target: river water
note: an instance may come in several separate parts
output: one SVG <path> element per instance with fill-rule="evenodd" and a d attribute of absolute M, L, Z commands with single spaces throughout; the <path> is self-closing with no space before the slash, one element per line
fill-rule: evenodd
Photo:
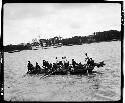
<path fill-rule="evenodd" d="M 20 52 L 10 53 L 5 52 L 4 55 L 4 100 L 9 101 L 115 101 L 120 99 L 121 97 L 121 42 L 119 41 L 113 41 L 111 42 L 107 42 L 95 43 L 79 45 L 69 46 L 63 46 L 58 48 L 54 48 L 50 47 L 51 48 L 45 49 L 40 48 L 37 50 L 24 50 Z M 59 60 L 62 56 L 66 56 L 69 61 L 73 58 L 78 62 L 85 63 L 85 57 L 84 53 L 85 53 L 87 52 L 89 57 L 92 57 L 95 61 L 96 62 L 104 61 L 106 65 L 103 67 L 99 68 L 95 67 L 94 71 L 96 71 L 97 72 L 91 75 L 65 75 L 61 76 L 61 75 L 50 76 L 43 79 L 39 79 L 41 75 L 30 76 L 25 74 L 27 71 L 27 63 L 29 59 L 34 66 L 37 61 L 41 67 L 42 65 L 42 61 L 43 59 L 47 60 L 52 63 L 53 62 L 55 62 L 55 56 L 56 58 L 57 56 Z"/>

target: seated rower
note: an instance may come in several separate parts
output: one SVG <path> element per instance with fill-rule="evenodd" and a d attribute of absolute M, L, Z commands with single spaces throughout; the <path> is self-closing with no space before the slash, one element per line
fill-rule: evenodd
<path fill-rule="evenodd" d="M 28 61 L 28 66 L 27 64 L 28 69 L 28 73 L 33 71 L 34 68 L 30 61 Z"/>
<path fill-rule="evenodd" d="M 79 68 L 79 69 L 83 69 L 83 64 L 82 66 L 81 62 L 78 64 Z"/>
<path fill-rule="evenodd" d="M 44 59 L 43 61 L 43 67 L 47 66 L 46 65 L 46 61 Z"/>
<path fill-rule="evenodd" d="M 62 69 L 63 65 L 62 61 L 60 61 L 57 63 L 57 67 L 60 69 Z"/>
<path fill-rule="evenodd" d="M 91 57 L 90 59 L 90 66 L 93 67 L 94 67 L 94 61 Z"/>
<path fill-rule="evenodd" d="M 95 65 L 94 60 L 91 59 L 93 58 L 90 58 L 89 63 L 88 73 L 92 73 L 92 69 L 93 70 Z"/>
<path fill-rule="evenodd" d="M 49 64 L 48 61 L 43 60 L 43 64 L 44 70 L 46 67 L 47 69 Z"/>
<path fill-rule="evenodd" d="M 52 66 L 53 70 L 57 70 L 57 64 L 55 63 L 53 63 L 53 68 Z"/>
<path fill-rule="evenodd" d="M 59 65 L 62 66 L 63 66 L 63 65 L 62 61 L 59 61 Z"/>
<path fill-rule="evenodd" d="M 63 58 L 62 56 L 62 60 L 63 66 L 66 61 L 67 60 L 65 56 Z"/>
<path fill-rule="evenodd" d="M 77 64 L 74 60 L 73 58 L 72 61 L 73 68 L 75 68 Z"/>
<path fill-rule="evenodd" d="M 46 67 L 48 71 L 51 71 L 52 67 L 52 64 L 47 61 L 46 62 Z"/>
<path fill-rule="evenodd" d="M 56 56 L 56 64 L 60 63 L 59 62 Z"/>
<path fill-rule="evenodd" d="M 41 70 L 41 69 L 37 62 L 36 63 L 36 74 L 39 74 Z"/>
<path fill-rule="evenodd" d="M 49 68 L 49 63 L 50 62 L 46 61 L 46 67 Z"/>
<path fill-rule="evenodd" d="M 67 59 L 65 62 L 64 60 L 64 65 L 66 70 L 70 69 L 68 68 L 69 66 L 69 61 Z"/>
<path fill-rule="evenodd" d="M 52 65 L 53 64 L 49 63 L 49 69 L 52 69 Z"/>

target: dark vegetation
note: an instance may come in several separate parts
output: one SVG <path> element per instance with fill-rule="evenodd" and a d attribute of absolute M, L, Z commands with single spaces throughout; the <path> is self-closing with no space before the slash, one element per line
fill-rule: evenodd
<path fill-rule="evenodd" d="M 6 52 L 17 51 L 18 50 L 19 51 L 24 50 L 28 50 L 32 49 L 30 44 L 28 42 L 26 45 L 22 44 L 16 45 L 10 45 L 12 44 L 5 46 L 4 47 L 4 52 Z"/>
<path fill-rule="evenodd" d="M 93 35 L 85 36 L 75 36 L 71 38 L 67 38 L 63 39 L 60 37 L 56 37 L 48 39 L 40 39 L 40 43 L 42 47 L 43 45 L 43 41 L 46 45 L 44 46 L 49 46 L 54 45 L 60 43 L 64 44 L 62 45 L 70 46 L 71 44 L 74 45 L 80 45 L 84 43 L 90 43 L 97 42 L 108 41 L 121 40 L 121 31 L 113 30 L 109 30 L 111 31 L 96 32 L 93 33 Z"/>
<path fill-rule="evenodd" d="M 17 50 L 31 50 L 32 48 L 32 46 L 40 46 L 38 45 L 45 46 L 51 46 L 61 43 L 63 45 L 69 46 L 72 45 L 80 45 L 84 43 L 91 43 L 95 42 L 110 41 L 117 40 L 121 40 L 121 31 L 113 30 L 109 30 L 111 31 L 96 32 L 93 33 L 93 35 L 85 36 L 75 36 L 71 38 L 69 38 L 61 39 L 63 38 L 59 36 L 58 38 L 56 35 L 56 37 L 48 39 L 40 39 L 39 42 L 35 39 L 32 40 L 34 41 L 30 44 L 31 43 L 28 43 L 24 45 L 23 43 L 18 45 L 10 45 L 12 44 L 5 46 L 4 45 L 4 50 L 5 52 Z"/>

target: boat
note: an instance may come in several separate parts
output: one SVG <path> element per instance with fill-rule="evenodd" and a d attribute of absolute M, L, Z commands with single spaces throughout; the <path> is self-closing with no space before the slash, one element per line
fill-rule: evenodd
<path fill-rule="evenodd" d="M 35 74 L 33 75 L 38 74 L 51 75 L 49 74 L 54 75 L 68 75 L 66 74 L 74 75 L 81 74 L 92 73 L 95 66 L 97 66 L 99 69 L 99 67 L 103 67 L 105 65 L 103 60 L 102 62 L 96 63 L 95 64 L 93 67 L 87 67 L 87 65 L 85 64 L 81 66 L 83 67 L 79 67 L 79 65 L 74 68 L 71 66 L 67 67 L 69 68 L 61 67 L 60 67 L 56 69 L 50 68 L 51 69 L 45 68 L 46 67 L 42 66 L 41 70 L 37 73 L 33 71 L 31 72 L 27 72 L 27 74 Z"/>
<path fill-rule="evenodd" d="M 37 49 L 32 49 L 35 50 L 39 50 Z"/>
<path fill-rule="evenodd" d="M 69 44 L 66 46 L 73 46 L 73 44 Z"/>
<path fill-rule="evenodd" d="M 12 51 L 8 51 L 8 53 L 20 52 L 22 50 L 14 50 Z"/>
<path fill-rule="evenodd" d="M 62 46 L 64 44 L 61 43 L 57 43 L 59 44 L 55 44 L 53 47 L 53 48 L 57 48 Z"/>
<path fill-rule="evenodd" d="M 8 53 L 14 53 L 14 51 L 8 51 Z"/>
<path fill-rule="evenodd" d="M 57 46 L 53 46 L 53 48 L 57 48 Z"/>

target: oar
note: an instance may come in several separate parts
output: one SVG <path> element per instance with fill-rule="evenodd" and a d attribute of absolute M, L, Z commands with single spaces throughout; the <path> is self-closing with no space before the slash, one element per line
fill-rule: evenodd
<path fill-rule="evenodd" d="M 40 79 L 44 77 L 44 78 L 50 75 L 55 72 L 56 72 L 56 70 L 47 75 L 43 75 L 45 76 L 40 77 Z"/>

